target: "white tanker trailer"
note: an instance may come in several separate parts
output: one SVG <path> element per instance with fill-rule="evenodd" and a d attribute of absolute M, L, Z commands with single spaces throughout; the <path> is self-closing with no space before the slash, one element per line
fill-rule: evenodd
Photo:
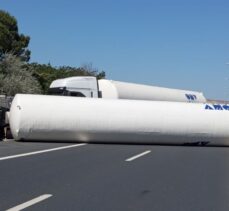
<path fill-rule="evenodd" d="M 187 102 L 191 102 L 202 103 L 206 102 L 206 98 L 204 97 L 203 93 L 194 91 L 186 90 L 175 89 L 153 86 L 131 83 L 109 80 L 103 79 L 97 80 L 96 77 L 70 77 L 56 80 L 51 83 L 49 90 L 50 94 L 57 95 L 77 96 L 82 97 L 94 98 L 117 99 L 147 100 L 156 101 L 168 101 Z"/>
<path fill-rule="evenodd" d="M 13 100 L 10 112 L 10 124 L 13 137 L 17 140 L 63 141 L 82 142 L 126 143 L 175 144 L 207 143 L 217 145 L 229 145 L 229 105 L 169 102 L 149 101 L 101 99 L 79 98 L 57 96 L 27 95 L 17 94 Z"/>

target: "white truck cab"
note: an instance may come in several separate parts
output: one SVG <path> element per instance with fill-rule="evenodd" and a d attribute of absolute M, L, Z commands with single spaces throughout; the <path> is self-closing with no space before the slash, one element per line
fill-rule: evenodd
<path fill-rule="evenodd" d="M 93 77 L 87 76 L 85 77 L 72 77 L 55 80 L 51 83 L 49 90 L 49 94 L 56 95 L 74 96 L 79 97 L 98 98 L 98 85 L 96 77 Z"/>

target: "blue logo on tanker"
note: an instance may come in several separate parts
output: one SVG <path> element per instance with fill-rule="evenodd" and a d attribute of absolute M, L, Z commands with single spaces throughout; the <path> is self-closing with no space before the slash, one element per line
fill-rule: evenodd
<path fill-rule="evenodd" d="M 226 105 L 216 104 L 206 104 L 205 106 L 205 110 L 228 110 L 229 112 L 229 105 L 225 104 Z"/>
<path fill-rule="evenodd" d="M 196 95 L 192 94 L 185 94 L 186 98 L 190 101 L 195 101 L 197 99 Z"/>

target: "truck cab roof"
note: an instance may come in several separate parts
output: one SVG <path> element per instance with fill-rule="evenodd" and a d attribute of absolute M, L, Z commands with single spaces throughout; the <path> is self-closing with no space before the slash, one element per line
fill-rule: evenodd
<path fill-rule="evenodd" d="M 75 76 L 77 77 L 71 77 L 60 79 L 55 80 L 51 83 L 50 88 L 53 88 L 66 87 L 70 89 L 75 89 L 73 88 L 82 89 L 88 89 L 90 87 L 92 89 L 97 89 L 97 81 L 96 77 L 90 76 L 85 76 L 81 77 Z"/>

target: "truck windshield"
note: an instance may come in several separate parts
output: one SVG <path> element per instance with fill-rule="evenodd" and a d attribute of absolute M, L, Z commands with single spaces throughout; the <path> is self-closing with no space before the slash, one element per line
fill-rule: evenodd
<path fill-rule="evenodd" d="M 59 87 L 57 88 L 49 88 L 48 93 L 50 95 L 66 95 L 66 88 L 64 87 Z"/>
<path fill-rule="evenodd" d="M 56 95 L 67 96 L 82 97 L 86 97 L 83 93 L 79 92 L 77 92 L 66 90 L 66 88 L 64 87 L 61 87 L 57 88 L 50 88 L 48 92 L 49 95 Z"/>

